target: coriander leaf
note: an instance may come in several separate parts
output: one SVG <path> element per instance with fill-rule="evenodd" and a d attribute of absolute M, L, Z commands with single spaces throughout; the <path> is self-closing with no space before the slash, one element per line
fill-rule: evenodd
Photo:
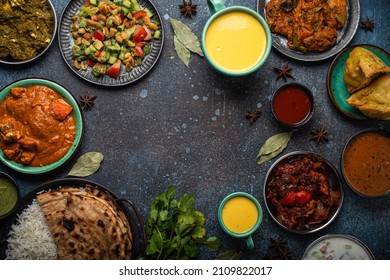
<path fill-rule="evenodd" d="M 192 233 L 192 237 L 196 239 L 197 238 L 203 238 L 206 234 L 206 230 L 201 226 L 195 226 L 197 227 L 193 228 Z"/>
<path fill-rule="evenodd" d="M 194 208 L 193 207 L 194 199 L 192 195 L 188 194 L 184 194 L 179 200 L 178 202 L 178 206 L 180 211 L 185 212 L 189 211 Z"/>
<path fill-rule="evenodd" d="M 184 194 L 177 200 L 175 199 L 176 189 L 171 185 L 167 191 L 163 192 L 156 196 L 151 205 L 150 210 L 150 216 L 148 220 L 148 224 L 145 229 L 146 235 L 146 258 L 151 259 L 189 259 L 194 258 L 198 255 L 200 245 L 206 245 L 211 251 L 220 246 L 220 241 L 215 237 L 206 239 L 206 230 L 204 226 L 206 218 L 200 211 L 195 210 L 194 205 L 195 198 L 189 194 Z"/>

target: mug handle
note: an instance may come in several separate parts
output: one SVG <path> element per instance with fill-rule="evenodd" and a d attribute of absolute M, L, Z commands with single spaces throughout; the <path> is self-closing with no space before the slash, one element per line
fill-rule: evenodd
<path fill-rule="evenodd" d="M 248 249 L 252 249 L 254 248 L 254 244 L 253 240 L 251 236 L 248 236 L 246 239 L 246 244 Z"/>
<path fill-rule="evenodd" d="M 226 8 L 224 4 L 224 0 L 207 0 L 208 7 L 212 15 L 219 11 L 225 8 Z"/>

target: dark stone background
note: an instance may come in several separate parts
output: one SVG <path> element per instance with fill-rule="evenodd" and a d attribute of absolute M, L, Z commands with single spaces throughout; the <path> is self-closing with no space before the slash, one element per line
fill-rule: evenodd
<path fill-rule="evenodd" d="M 20 187 L 23 196 L 46 181 L 65 177 L 79 156 L 90 151 L 98 151 L 104 154 L 105 158 L 100 170 L 87 178 L 105 186 L 121 197 L 128 197 L 136 203 L 146 223 L 149 216 L 149 207 L 154 197 L 171 185 L 177 186 L 177 194 L 192 193 L 196 199 L 195 207 L 204 213 L 207 219 L 206 226 L 209 236 L 218 236 L 222 241 L 222 248 L 216 253 L 203 248 L 198 259 L 215 259 L 219 253 L 230 249 L 243 250 L 243 259 L 264 259 L 271 238 L 285 237 L 295 259 L 301 258 L 306 246 L 316 238 L 329 233 L 341 233 L 350 234 L 362 240 L 372 251 L 377 259 L 390 259 L 390 240 L 389 236 L 390 202 L 388 198 L 372 200 L 359 197 L 344 184 L 345 198 L 340 214 L 329 227 L 317 233 L 304 236 L 290 233 L 282 229 L 271 219 L 266 210 L 262 193 L 265 174 L 275 159 L 261 165 L 256 164 L 256 156 L 261 146 L 268 137 L 287 130 L 277 123 L 270 113 L 270 97 L 274 90 L 285 82 L 282 78 L 277 81 L 271 67 L 281 67 L 287 60 L 297 82 L 303 83 L 314 91 L 315 110 L 311 121 L 294 134 L 283 154 L 298 150 L 316 151 L 335 165 L 340 171 L 340 159 L 343 147 L 351 135 L 365 128 L 379 128 L 390 130 L 390 122 L 378 121 L 356 121 L 343 116 L 331 102 L 327 92 L 326 79 L 328 70 L 333 58 L 319 63 L 304 63 L 290 59 L 273 49 L 266 64 L 248 77 L 226 77 L 215 72 L 203 58 L 192 54 L 189 69 L 177 58 L 173 45 L 173 32 L 168 20 L 169 16 L 182 20 L 200 37 L 203 26 L 210 15 L 205 1 L 193 0 L 194 4 L 198 4 L 198 12 L 192 19 L 183 17 L 179 12 L 178 5 L 182 0 L 153 0 L 154 4 L 160 13 L 165 30 L 164 48 L 157 64 L 149 73 L 137 82 L 121 88 L 110 88 L 93 85 L 76 76 L 67 66 L 62 58 L 57 39 L 46 54 L 34 63 L 20 67 L 11 67 L 0 65 L 0 89 L 15 80 L 31 77 L 41 77 L 51 79 L 70 89 L 76 98 L 86 92 L 96 95 L 95 106 L 85 113 L 86 132 L 84 140 L 76 155 L 70 163 L 52 174 L 37 176 L 20 174 L 0 164 L 0 169 L 14 177 Z M 253 194 L 260 202 L 264 211 L 264 219 L 260 228 L 253 236 L 256 246 L 252 251 L 245 250 L 244 241 L 231 238 L 224 233 L 218 224 L 217 213 L 219 204 L 226 195 L 236 191 L 243 191 Z M 387 0 L 361 1 L 361 22 L 367 16 L 375 21 L 374 32 L 358 29 L 350 45 L 364 43 L 373 44 L 390 52 L 390 7 Z M 323 124 L 329 131 L 330 143 L 318 144 L 309 140 L 311 130 Z M 257 108 L 262 110 L 261 118 L 251 126 L 245 117 L 247 112 Z M 226 0 L 226 6 L 241 5 L 256 9 L 256 1 L 238 0 Z M 68 1 L 53 0 L 59 20 Z"/>

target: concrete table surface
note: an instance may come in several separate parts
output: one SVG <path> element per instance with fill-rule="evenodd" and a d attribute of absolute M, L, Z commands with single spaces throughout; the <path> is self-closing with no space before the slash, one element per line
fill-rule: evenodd
<path fill-rule="evenodd" d="M 173 31 L 169 22 L 169 16 L 181 20 L 191 28 L 200 39 L 203 26 L 210 15 L 205 1 L 193 0 L 198 5 L 197 14 L 190 18 L 181 16 L 178 6 L 182 0 L 152 0 L 161 15 L 165 32 L 163 51 L 155 67 L 139 81 L 120 88 L 111 88 L 94 85 L 78 77 L 68 68 L 61 55 L 57 38 L 47 53 L 36 62 L 22 67 L 11 67 L 0 64 L 0 89 L 16 80 L 31 77 L 42 77 L 58 82 L 70 90 L 76 98 L 87 92 L 98 97 L 93 108 L 84 112 L 86 128 L 84 140 L 79 150 L 70 163 L 54 173 L 38 176 L 20 174 L 0 164 L 0 170 L 11 175 L 21 187 L 22 196 L 46 181 L 65 177 L 79 156 L 90 151 L 102 152 L 105 158 L 99 171 L 86 178 L 107 187 L 120 197 L 128 197 L 135 202 L 146 224 L 149 214 L 149 207 L 154 197 L 172 185 L 176 186 L 178 196 L 188 192 L 195 197 L 195 207 L 205 214 L 208 235 L 220 238 L 223 244 L 218 252 L 210 252 L 204 248 L 200 249 L 199 259 L 214 259 L 222 252 L 232 249 L 243 252 L 242 259 L 264 259 L 271 238 L 283 237 L 293 252 L 293 259 L 300 259 L 308 244 L 322 235 L 332 233 L 343 233 L 352 235 L 365 242 L 377 259 L 390 259 L 390 202 L 389 198 L 370 200 L 359 197 L 344 184 L 345 199 L 340 214 L 329 227 L 316 233 L 304 236 L 290 233 L 280 228 L 267 213 L 262 195 L 264 178 L 270 166 L 278 157 L 261 165 L 257 165 L 256 156 L 261 146 L 268 137 L 287 130 L 275 121 L 270 110 L 270 96 L 276 88 L 285 83 L 283 79 L 276 80 L 272 67 L 279 67 L 288 62 L 296 81 L 307 85 L 314 92 L 315 110 L 311 121 L 295 133 L 282 155 L 299 149 L 317 152 L 330 161 L 340 172 L 340 159 L 343 147 L 351 135 L 365 128 L 381 128 L 390 131 L 390 123 L 383 121 L 356 121 L 343 116 L 329 99 L 326 84 L 327 72 L 334 57 L 318 63 L 304 63 L 288 58 L 273 48 L 266 63 L 257 72 L 245 77 L 227 77 L 215 72 L 203 58 L 193 54 L 188 68 L 177 58 L 173 43 Z M 248 192 L 258 199 L 264 210 L 264 217 L 261 227 L 254 235 L 255 249 L 247 251 L 243 240 L 237 240 L 226 235 L 219 226 L 217 214 L 219 204 L 225 196 L 236 191 Z M 368 17 L 376 22 L 373 32 L 358 29 L 350 45 L 359 44 L 372 44 L 390 52 L 390 7 L 387 0 L 360 1 L 361 11 L 359 22 Z M 311 135 L 310 131 L 324 124 L 329 133 L 329 143 L 319 144 L 309 140 Z M 226 6 L 242 5 L 256 10 L 256 0 L 226 0 Z M 261 117 L 251 126 L 245 117 L 248 111 L 262 109 Z M 59 19 L 68 1 L 52 0 Z"/>

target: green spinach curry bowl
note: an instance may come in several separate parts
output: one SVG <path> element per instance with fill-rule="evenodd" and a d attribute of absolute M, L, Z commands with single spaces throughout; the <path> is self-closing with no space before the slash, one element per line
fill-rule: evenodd
<path fill-rule="evenodd" d="M 49 49 L 53 42 L 57 29 L 57 19 L 54 7 L 50 0 L 30 0 L 26 1 L 2 1 L 3 5 L 0 9 L 1 28 L 0 29 L 0 63 L 11 65 L 16 65 L 25 64 L 35 60 L 43 55 Z"/>
<path fill-rule="evenodd" d="M 0 172 L 0 221 L 7 218 L 15 212 L 19 205 L 20 199 L 20 192 L 19 188 L 17 184 L 12 177 L 5 173 Z"/>
<path fill-rule="evenodd" d="M 56 82 L 39 78 L 28 78 L 11 83 L 0 92 L 0 161 L 11 169 L 28 174 L 40 174 L 55 170 L 67 163 L 81 144 L 84 132 L 84 120 L 82 111 L 77 101 L 68 90 Z"/>

